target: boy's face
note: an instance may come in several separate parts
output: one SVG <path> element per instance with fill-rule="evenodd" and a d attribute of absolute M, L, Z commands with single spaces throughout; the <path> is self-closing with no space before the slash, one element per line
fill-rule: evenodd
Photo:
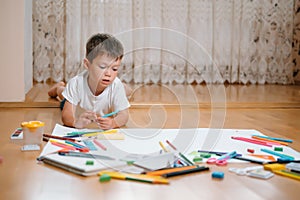
<path fill-rule="evenodd" d="M 117 76 L 119 67 L 120 67 L 121 61 L 120 59 L 116 60 L 111 58 L 104 55 L 98 55 L 91 63 L 86 59 L 85 58 L 84 62 L 89 71 L 89 83 L 91 84 L 95 84 L 94 87 L 96 86 L 96 90 L 103 90 L 112 83 Z"/>

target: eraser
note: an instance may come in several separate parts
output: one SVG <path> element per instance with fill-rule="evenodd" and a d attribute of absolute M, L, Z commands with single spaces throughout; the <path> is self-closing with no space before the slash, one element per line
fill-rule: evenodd
<path fill-rule="evenodd" d="M 250 153 L 254 153 L 256 151 L 253 149 L 248 149 L 246 150 Z"/>
<path fill-rule="evenodd" d="M 99 179 L 100 182 L 107 182 L 111 180 L 111 177 L 107 174 L 102 174 Z"/>
<path fill-rule="evenodd" d="M 248 176 L 254 177 L 256 178 L 267 179 L 271 178 L 274 174 L 272 172 L 261 169 L 257 169 L 259 170 L 254 170 L 249 172 Z"/>
<path fill-rule="evenodd" d="M 193 162 L 201 162 L 203 160 L 202 157 L 197 156 L 193 158 Z"/>
<path fill-rule="evenodd" d="M 134 161 L 127 161 L 127 165 L 133 165 Z"/>
<path fill-rule="evenodd" d="M 40 146 L 36 144 L 33 144 L 29 145 L 25 145 L 21 147 L 21 151 L 36 151 L 40 150 Z"/>
<path fill-rule="evenodd" d="M 224 173 L 222 172 L 216 171 L 212 173 L 212 178 L 214 178 L 223 179 L 224 177 Z"/>
<path fill-rule="evenodd" d="M 279 151 L 282 152 L 283 150 L 283 148 L 281 147 L 275 147 L 274 149 L 275 151 Z"/>
<path fill-rule="evenodd" d="M 94 165 L 94 161 L 92 160 L 87 160 L 86 163 L 86 165 Z"/>
<path fill-rule="evenodd" d="M 203 153 L 199 155 L 203 158 L 210 158 L 211 156 L 211 154 L 207 153 Z"/>

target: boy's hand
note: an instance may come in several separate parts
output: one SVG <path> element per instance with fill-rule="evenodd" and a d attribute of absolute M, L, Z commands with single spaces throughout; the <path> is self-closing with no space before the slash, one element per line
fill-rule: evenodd
<path fill-rule="evenodd" d="M 77 128 L 83 128 L 87 126 L 87 125 L 96 121 L 97 117 L 96 113 L 95 113 L 91 111 L 87 111 L 83 113 L 79 116 L 79 117 L 75 122 L 75 123 L 74 127 Z"/>
<path fill-rule="evenodd" d="M 117 126 L 114 120 L 114 118 L 108 117 L 106 118 L 98 117 L 96 122 L 97 122 L 98 125 L 101 129 L 106 130 L 114 128 Z"/>

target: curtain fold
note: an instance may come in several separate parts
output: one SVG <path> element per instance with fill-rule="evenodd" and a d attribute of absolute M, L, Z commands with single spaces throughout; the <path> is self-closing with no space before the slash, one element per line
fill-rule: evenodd
<path fill-rule="evenodd" d="M 222 83 L 263 84 L 267 83 L 290 84 L 294 82 L 295 72 L 299 71 L 299 48 L 298 35 L 299 17 L 298 13 L 299 0 L 140 0 L 33 0 L 33 68 L 35 81 L 42 82 L 50 79 L 55 82 L 68 80 L 83 70 L 82 61 L 85 55 L 85 43 L 92 34 L 99 32 L 107 32 L 121 40 L 125 48 L 125 55 L 119 71 L 119 76 L 124 82 L 143 83 L 175 83 L 180 84 L 189 83 Z"/>

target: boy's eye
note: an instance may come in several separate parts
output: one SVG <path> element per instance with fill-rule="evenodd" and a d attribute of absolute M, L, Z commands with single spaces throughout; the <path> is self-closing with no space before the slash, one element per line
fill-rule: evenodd
<path fill-rule="evenodd" d="M 118 71 L 118 68 L 112 68 L 113 71 Z"/>
<path fill-rule="evenodd" d="M 101 68 L 99 69 L 106 69 L 106 66 L 101 66 L 102 65 L 98 66 Z"/>

